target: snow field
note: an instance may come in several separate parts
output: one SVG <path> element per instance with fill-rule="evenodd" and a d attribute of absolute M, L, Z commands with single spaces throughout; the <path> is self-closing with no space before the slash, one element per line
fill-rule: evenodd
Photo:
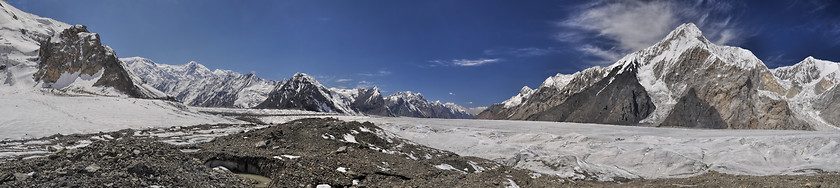
<path fill-rule="evenodd" d="M 141 128 L 181 126 L 204 124 L 235 123 L 240 123 L 240 121 L 190 110 L 181 104 L 165 101 L 115 97 L 101 97 L 85 96 L 71 97 L 46 94 L 22 92 L 23 93 L 0 93 L 0 131 L 0 140 L 10 140 L 32 138 L 38 138 L 56 134 L 92 133 L 103 131 L 114 131 L 129 128 Z"/>

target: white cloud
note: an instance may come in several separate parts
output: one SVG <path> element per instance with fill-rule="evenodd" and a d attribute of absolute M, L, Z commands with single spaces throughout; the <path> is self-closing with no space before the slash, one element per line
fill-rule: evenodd
<path fill-rule="evenodd" d="M 438 66 L 447 67 L 451 66 L 468 67 L 479 66 L 484 65 L 490 63 L 502 61 L 499 59 L 487 59 L 483 58 L 481 59 L 476 59 L 472 60 L 468 59 L 461 59 L 447 60 L 449 61 L 443 60 L 433 60 L 428 63 L 432 63 L 425 67 L 440 67 Z"/>
<path fill-rule="evenodd" d="M 562 22 L 563 25 L 597 33 L 597 35 L 608 37 L 617 40 L 621 48 L 632 49 L 641 49 L 645 47 L 650 46 L 652 42 L 658 41 L 670 31 L 677 22 L 676 16 L 668 3 L 654 2 L 622 1 L 614 3 L 605 3 L 602 5 L 595 5 L 569 20 Z"/>
<path fill-rule="evenodd" d="M 457 59 L 451 61 L 453 65 L 458 66 L 480 66 L 489 63 L 491 63 L 499 61 L 499 59 L 478 59 L 474 60 L 464 59 Z"/>
<path fill-rule="evenodd" d="M 556 23 L 563 30 L 553 37 L 557 40 L 583 45 L 579 45 L 578 50 L 588 55 L 602 59 L 606 62 L 612 62 L 631 52 L 643 49 L 652 45 L 659 41 L 680 24 L 691 22 L 698 26 L 709 40 L 721 44 L 733 45 L 737 43 L 744 33 L 733 15 L 737 15 L 737 5 L 732 2 L 720 2 L 713 0 L 681 1 L 614 1 L 605 0 L 574 7 L 576 11 L 567 19 Z"/>
<path fill-rule="evenodd" d="M 452 92 L 447 93 L 450 95 L 454 95 L 452 96 L 456 95 Z"/>
<path fill-rule="evenodd" d="M 353 80 L 351 79 L 341 78 L 343 79 L 338 79 L 335 81 L 340 83 L 343 82 L 348 82 Z"/>
<path fill-rule="evenodd" d="M 597 63 L 598 64 L 608 64 L 613 62 L 613 61 L 621 58 L 621 52 L 617 50 L 613 49 L 606 49 L 600 48 L 590 45 L 584 45 L 580 47 L 579 46 L 578 50 L 592 56 L 598 57 L 600 59 L 605 61 Z"/>

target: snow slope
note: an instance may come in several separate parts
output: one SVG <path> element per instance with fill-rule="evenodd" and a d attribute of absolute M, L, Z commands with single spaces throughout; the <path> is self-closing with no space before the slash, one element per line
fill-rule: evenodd
<path fill-rule="evenodd" d="M 4 1 L 0 1 L 0 34 L 0 65 L 6 67 L 0 73 L 0 89 L 5 90 L 34 90 L 35 81 L 32 76 L 38 69 L 37 64 L 33 59 L 37 59 L 40 46 L 40 41 L 45 41 L 51 38 L 55 39 L 59 38 L 60 32 L 70 27 L 70 25 L 52 19 L 39 17 L 39 16 L 23 12 Z"/>
<path fill-rule="evenodd" d="M 639 127 L 592 124 L 496 120 L 443 120 L 437 119 L 340 116 L 342 120 L 370 121 L 391 132 L 418 143 L 468 156 L 473 156 L 500 161 L 514 166 L 566 177 L 581 178 L 588 176 L 601 180 L 610 180 L 616 177 L 631 178 L 668 178 L 694 176 L 713 170 L 724 173 L 751 175 L 796 174 L 810 173 L 819 171 L 840 172 L 840 133 L 832 131 L 731 130 L 709 130 Z M 266 116 L 265 121 L 273 119 Z"/>
<path fill-rule="evenodd" d="M 0 140 L 32 138 L 42 137 L 57 134 L 90 133 L 102 131 L 114 131 L 129 128 L 165 127 L 174 126 L 181 126 L 202 124 L 239 123 L 240 121 L 202 113 L 187 108 L 181 104 L 167 101 L 144 99 L 113 97 L 83 96 L 74 97 L 49 95 L 50 94 L 36 95 L 25 93 L 0 93 L 0 102 L 3 106 L 0 111 Z"/>

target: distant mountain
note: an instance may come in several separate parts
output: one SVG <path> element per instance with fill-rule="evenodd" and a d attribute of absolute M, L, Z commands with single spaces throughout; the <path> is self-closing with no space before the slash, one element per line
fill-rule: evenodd
<path fill-rule="evenodd" d="M 343 113 L 357 113 L 355 111 L 332 95 L 330 90 L 325 87 L 312 77 L 303 73 L 297 73 L 292 78 L 285 82 L 275 89 L 268 95 L 267 99 L 255 107 L 256 108 L 289 109 L 295 109 L 311 111 Z"/>
<path fill-rule="evenodd" d="M 364 114 L 386 116 L 398 116 L 432 118 L 472 118 L 462 107 L 452 104 L 447 105 L 438 101 L 430 102 L 419 93 L 405 92 L 398 92 L 384 99 L 377 87 L 369 89 L 345 89 L 327 88 L 319 83 L 312 77 L 303 73 L 297 73 L 292 78 L 285 82 L 270 93 L 267 99 L 255 108 L 298 109 L 312 111 L 354 114 Z"/>
<path fill-rule="evenodd" d="M 381 93 L 377 87 L 374 87 L 369 89 L 362 88 L 352 89 L 344 89 L 330 88 L 331 94 L 335 97 L 339 98 L 343 105 L 347 106 L 357 112 L 370 115 L 389 116 L 395 116 L 388 107 Z"/>
<path fill-rule="evenodd" d="M 73 26 L 47 18 L 42 18 L 19 10 L 4 2 L 0 2 L 0 24 L 2 28 L 0 32 L 3 41 L 0 46 L 3 50 L 0 56 L 0 91 L 19 92 L 43 92 L 68 95 L 126 96 L 140 98 L 167 98 L 164 94 L 142 83 L 136 75 L 131 74 L 119 60 L 112 49 L 102 44 L 98 34 L 89 32 L 85 26 L 79 25 Z"/>
<path fill-rule="evenodd" d="M 836 63 L 817 60 L 810 57 L 796 65 L 774 69 L 769 69 L 749 51 L 741 48 L 716 45 L 707 40 L 695 25 L 690 23 L 681 25 L 655 45 L 628 55 L 607 67 L 594 67 L 569 75 L 559 74 L 546 80 L 540 87 L 533 91 L 523 91 L 505 102 L 491 106 L 476 117 L 487 119 L 508 119 L 556 121 L 678 127 L 746 129 L 831 129 L 840 123 L 840 108 L 832 97 L 838 81 Z"/>
<path fill-rule="evenodd" d="M 193 61 L 183 65 L 173 65 L 159 64 L 149 59 L 138 57 L 120 58 L 130 70 L 142 78 L 144 82 L 165 93 L 174 96 L 177 100 L 189 105 L 207 107 L 226 107 L 249 108 L 253 107 L 264 101 L 270 92 L 281 83 L 274 81 L 268 81 L 251 74 L 242 74 L 227 70 L 210 70 L 198 63 Z"/>
<path fill-rule="evenodd" d="M 453 104 L 446 104 L 438 101 L 432 102 L 426 100 L 424 96 L 419 93 L 415 93 L 408 91 L 404 92 L 398 92 L 386 98 L 385 99 L 387 105 L 396 116 L 435 118 L 448 118 L 459 119 L 472 118 L 473 115 L 469 114 L 464 108 Z"/>
<path fill-rule="evenodd" d="M 469 118 L 473 117 L 464 108 L 454 104 L 427 101 L 422 95 L 414 93 L 407 95 L 400 93 L 384 98 L 378 88 L 339 89 L 325 87 L 314 78 L 304 73 L 297 73 L 289 79 L 284 81 L 267 81 L 252 74 L 241 74 L 227 70 L 216 70 L 212 71 L 197 62 L 192 62 L 182 65 L 172 65 L 160 64 L 148 59 L 139 57 L 121 58 L 133 73 L 142 78 L 143 82 L 189 105 L 208 107 L 295 109 L 313 111 L 352 114 L 361 114 L 385 116 L 398 116 L 444 118 Z M 407 106 L 411 106 L 413 113 L 396 114 L 392 109 L 410 108 Z M 402 99 L 409 102 L 399 102 Z"/>

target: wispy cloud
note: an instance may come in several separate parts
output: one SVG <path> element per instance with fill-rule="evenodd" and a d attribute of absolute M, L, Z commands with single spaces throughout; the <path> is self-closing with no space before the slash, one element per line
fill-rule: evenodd
<path fill-rule="evenodd" d="M 578 50 L 589 56 L 602 59 L 596 63 L 611 62 L 630 52 L 646 48 L 658 42 L 679 24 L 690 22 L 694 23 L 704 31 L 704 35 L 711 41 L 721 44 L 733 44 L 741 41 L 737 41 L 744 33 L 737 22 L 737 7 L 742 5 L 729 2 L 721 2 L 713 0 L 685 1 L 616 1 L 602 0 L 575 7 L 575 12 L 565 20 L 559 21 L 557 25 L 562 31 L 556 34 L 553 38 L 565 42 L 588 45 L 579 45 Z"/>
<path fill-rule="evenodd" d="M 597 63 L 595 64 L 608 64 L 618 59 L 620 59 L 621 55 L 621 50 L 617 50 L 614 48 L 609 49 L 605 49 L 593 46 L 594 45 L 588 45 L 588 44 L 582 46 L 578 48 L 578 50 L 589 55 L 596 57 L 602 61 L 596 61 Z"/>
<path fill-rule="evenodd" d="M 526 48 L 514 48 L 492 49 L 482 51 L 486 55 L 511 55 L 519 57 L 529 57 L 549 55 L 550 54 L 560 52 L 560 50 L 553 47 L 544 48 L 528 47 Z"/>
<path fill-rule="evenodd" d="M 452 92 L 450 92 L 447 94 L 454 96 L 456 95 Z"/>
<path fill-rule="evenodd" d="M 360 73 L 359 75 L 372 77 L 376 77 L 387 76 L 392 74 L 392 72 L 387 70 L 379 70 L 379 71 L 372 73 Z"/>
<path fill-rule="evenodd" d="M 376 86 L 376 84 L 372 82 L 363 80 L 358 82 L 356 88 L 370 88 Z"/>
<path fill-rule="evenodd" d="M 452 60 L 433 60 L 428 62 L 432 64 L 430 64 L 426 67 L 448 67 L 452 66 L 461 67 L 468 67 L 481 66 L 487 64 L 502 61 L 499 59 L 472 59 L 474 60 L 466 59 L 454 59 Z"/>
<path fill-rule="evenodd" d="M 340 79 L 338 79 L 335 81 L 340 83 L 352 81 L 352 79 L 349 79 L 344 78 Z"/>

